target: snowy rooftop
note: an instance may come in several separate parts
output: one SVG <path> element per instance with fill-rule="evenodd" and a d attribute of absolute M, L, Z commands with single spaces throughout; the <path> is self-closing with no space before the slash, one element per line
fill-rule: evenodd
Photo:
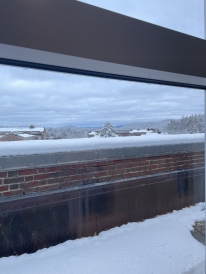
<path fill-rule="evenodd" d="M 25 134 L 18 134 L 18 136 L 25 138 L 29 137 L 33 137 L 34 135 L 23 133 Z"/>
<path fill-rule="evenodd" d="M 44 130 L 44 128 L 35 127 L 33 128 L 26 127 L 12 128 L 7 127 L 9 128 L 1 128 L 0 126 L 0 133 L 5 132 L 28 132 L 26 131 L 34 132 L 38 131 L 43 132 Z"/>
<path fill-rule="evenodd" d="M 125 148 L 138 147 L 155 146 L 166 145 L 195 143 L 204 142 L 204 134 L 182 134 L 174 135 L 151 134 L 147 135 L 137 136 L 124 137 L 96 138 L 88 138 L 70 139 L 48 140 L 35 140 L 16 142 L 4 142 L 0 143 L 0 156 L 19 155 L 25 155 L 40 154 L 61 152 L 84 151 L 89 151 L 103 149 Z"/>
<path fill-rule="evenodd" d="M 84 238 L 75 240 L 70 240 L 56 246 L 40 250 L 33 254 L 24 254 L 20 256 L 13 256 L 5 258 L 0 258 L 0 269 L 2 274 L 12 274 L 16 273 L 23 274 L 34 274 L 38 273 L 53 274 L 61 273 L 88 274 L 94 273 L 103 274 L 124 274 L 128 273 L 133 274 L 190 274 L 201 274 L 205 273 L 205 246 L 193 238 L 190 232 L 193 228 L 195 221 L 201 221 L 205 219 L 205 214 L 204 205 L 201 203 L 194 206 L 178 211 L 174 211 L 171 213 L 141 222 L 137 223 L 131 223 L 102 232 L 97 236 Z"/>
<path fill-rule="evenodd" d="M 154 132 L 152 130 L 142 129 L 135 130 L 134 128 L 134 130 L 130 130 L 130 133 L 134 133 L 143 132 Z"/>

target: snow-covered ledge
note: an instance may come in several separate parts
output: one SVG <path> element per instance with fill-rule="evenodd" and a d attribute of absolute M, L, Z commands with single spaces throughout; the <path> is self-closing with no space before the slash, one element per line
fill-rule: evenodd
<path fill-rule="evenodd" d="M 98 138 L 64 139 L 58 140 L 43 140 L 11 142 L 0 142 L 0 171 L 12 169 L 20 167 L 25 168 L 23 167 L 49 166 L 58 164 L 94 161 L 109 159 L 114 159 L 142 157 L 172 154 L 187 151 L 204 151 L 204 134 L 190 134 L 168 135 L 151 134 L 147 135 L 128 137 Z"/>

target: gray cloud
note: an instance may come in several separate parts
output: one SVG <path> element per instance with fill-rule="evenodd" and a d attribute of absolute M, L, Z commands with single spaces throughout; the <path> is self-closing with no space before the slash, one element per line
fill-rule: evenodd
<path fill-rule="evenodd" d="M 0 94 L 1 98 L 0 105 L 0 126 L 13 125 L 27 125 L 32 124 L 45 126 L 70 125 L 82 125 L 87 124 L 96 125 L 100 125 L 108 120 L 115 124 L 119 124 L 136 121 L 157 120 L 172 118 L 176 118 L 193 113 L 203 113 L 204 109 L 204 91 L 196 90 L 130 82 L 113 80 L 48 72 L 35 70 L 1 66 L 0 69 L 0 83 L 1 81 Z"/>

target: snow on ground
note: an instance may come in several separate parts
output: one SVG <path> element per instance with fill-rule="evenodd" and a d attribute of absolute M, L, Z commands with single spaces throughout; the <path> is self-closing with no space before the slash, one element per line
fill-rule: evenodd
<path fill-rule="evenodd" d="M 200 203 L 195 206 L 178 211 L 141 222 L 137 223 L 129 223 L 120 227 L 117 227 L 101 233 L 97 236 L 80 239 L 66 242 L 50 248 L 41 250 L 33 254 L 25 254 L 18 257 L 14 256 L 0 259 L 0 273 L 5 274 L 60 274 L 83 274 L 89 274 L 93 273 L 98 274 L 124 274 L 128 273 L 133 274 L 187 274 L 191 273 L 196 274 L 203 274 L 205 270 L 205 246 L 193 238 L 190 232 L 195 221 L 200 220 L 204 220 L 205 212 L 203 209 L 203 203 Z"/>
<path fill-rule="evenodd" d="M 100 138 L 91 138 L 71 139 L 49 140 L 36 140 L 13 142 L 0 142 L 0 156 L 18 155 L 39 154 L 46 153 L 65 152 L 87 150 L 91 150 L 113 148 L 134 147 L 145 146 L 149 146 L 169 144 L 191 143 L 200 142 L 204 142 L 204 134 L 185 134 L 171 135 L 153 134 L 138 136 L 122 137 Z"/>

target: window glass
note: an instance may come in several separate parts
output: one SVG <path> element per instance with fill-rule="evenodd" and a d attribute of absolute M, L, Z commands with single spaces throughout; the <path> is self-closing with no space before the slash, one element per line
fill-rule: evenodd
<path fill-rule="evenodd" d="M 68 269 L 73 273 L 98 273 L 101 267 L 101 273 L 189 273 L 204 272 L 205 246 L 204 248 L 205 185 L 204 172 L 205 168 L 204 151 L 204 91 L 172 87 L 57 73 L 28 69 L 0 66 L 0 223 L 1 227 L 0 240 L 0 268 L 2 273 L 46 273 L 64 273 Z"/>

